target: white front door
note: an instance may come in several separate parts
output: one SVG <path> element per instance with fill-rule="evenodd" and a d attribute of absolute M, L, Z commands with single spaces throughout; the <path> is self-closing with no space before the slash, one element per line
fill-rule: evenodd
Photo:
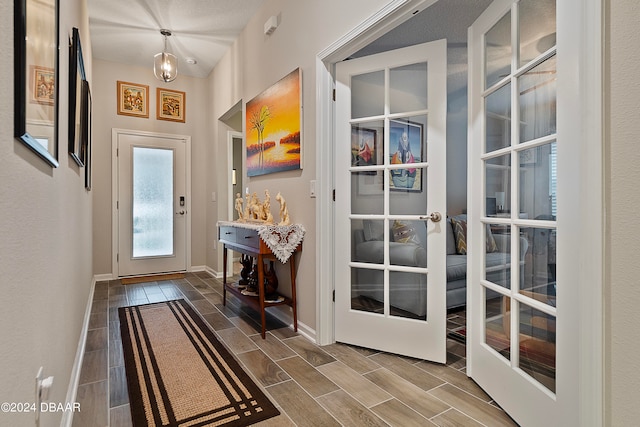
<path fill-rule="evenodd" d="M 446 40 L 433 42 L 338 63 L 336 67 L 336 156 L 335 315 L 335 333 L 336 341 L 444 363 L 446 359 L 446 276 L 445 272 L 446 220 Z"/>
<path fill-rule="evenodd" d="M 187 237 L 189 210 L 190 203 L 187 184 L 187 155 L 189 141 L 187 137 L 153 134 L 138 132 L 114 131 L 114 142 L 116 155 L 117 181 L 116 205 L 117 209 L 117 245 L 116 264 L 118 277 L 169 272 L 187 271 Z"/>
<path fill-rule="evenodd" d="M 556 50 L 556 0 L 495 0 L 470 28 L 469 35 L 469 177 L 469 292 L 468 319 L 471 330 L 468 350 L 468 373 L 519 425 L 578 425 L 579 382 L 574 367 L 579 359 L 578 346 L 571 344 L 577 332 L 569 327 L 578 316 L 577 285 L 578 269 L 571 265 L 559 255 L 558 248 L 571 246 L 567 229 L 561 225 L 562 212 L 576 211 L 576 207 L 564 205 L 566 210 L 557 209 L 562 202 L 555 195 L 579 191 L 568 180 L 561 183 L 557 178 L 559 170 L 569 170 L 571 162 L 558 162 L 557 147 L 570 142 L 557 133 L 557 111 L 568 105 L 556 92 L 563 52 Z M 562 183 L 564 192 L 556 191 Z"/>

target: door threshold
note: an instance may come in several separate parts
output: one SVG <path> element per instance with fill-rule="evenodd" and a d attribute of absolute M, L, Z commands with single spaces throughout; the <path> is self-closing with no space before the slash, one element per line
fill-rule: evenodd
<path fill-rule="evenodd" d="M 140 276 L 126 277 L 120 279 L 122 285 L 127 285 L 141 283 L 156 281 L 170 280 L 183 279 L 186 275 L 183 273 L 169 273 L 167 274 L 160 274 Z"/>

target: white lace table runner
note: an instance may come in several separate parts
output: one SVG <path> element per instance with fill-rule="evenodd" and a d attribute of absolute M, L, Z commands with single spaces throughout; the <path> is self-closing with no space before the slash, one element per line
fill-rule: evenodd
<path fill-rule="evenodd" d="M 302 241 L 304 237 L 305 231 L 304 227 L 299 224 L 286 225 L 288 226 L 270 225 L 266 225 L 259 228 L 258 233 L 260 237 L 271 250 L 279 261 L 286 263 L 291 255 Z"/>
<path fill-rule="evenodd" d="M 299 244 L 303 241 L 304 235 L 306 231 L 301 224 L 293 224 L 285 226 L 275 225 L 269 225 L 250 223 L 219 221 L 218 226 L 224 225 L 257 230 L 259 236 L 270 249 L 279 261 L 286 263 Z"/>

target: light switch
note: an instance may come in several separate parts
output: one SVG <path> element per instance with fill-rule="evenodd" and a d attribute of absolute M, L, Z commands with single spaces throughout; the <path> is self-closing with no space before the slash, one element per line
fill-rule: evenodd
<path fill-rule="evenodd" d="M 316 196 L 316 180 L 311 180 L 310 183 L 310 196 L 311 198 L 315 198 Z"/>

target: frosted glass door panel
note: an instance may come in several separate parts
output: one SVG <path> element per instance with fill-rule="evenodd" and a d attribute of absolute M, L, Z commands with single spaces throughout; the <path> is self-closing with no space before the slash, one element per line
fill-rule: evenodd
<path fill-rule="evenodd" d="M 169 256 L 174 254 L 174 217 L 173 212 L 174 154 L 172 150 L 140 147 L 133 147 L 133 258 L 156 256 Z"/>

